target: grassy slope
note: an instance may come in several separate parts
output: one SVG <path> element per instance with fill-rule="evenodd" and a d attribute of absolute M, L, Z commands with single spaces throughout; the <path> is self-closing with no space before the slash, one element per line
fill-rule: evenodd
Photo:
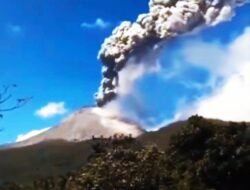
<path fill-rule="evenodd" d="M 92 151 L 91 147 L 91 143 L 88 141 L 77 143 L 57 142 L 53 142 L 40 144 L 32 146 L 21 148 L 12 149 L 0 150 L 0 182 L 4 181 L 27 182 L 35 178 L 51 176 L 57 175 L 64 174 L 79 167 L 83 165 L 87 162 L 88 157 Z"/>

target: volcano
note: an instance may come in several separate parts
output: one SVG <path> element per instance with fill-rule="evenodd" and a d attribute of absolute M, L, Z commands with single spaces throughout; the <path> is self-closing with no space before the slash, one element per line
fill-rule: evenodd
<path fill-rule="evenodd" d="M 128 119 L 120 117 L 114 112 L 102 108 L 92 107 L 87 108 L 83 108 L 75 112 L 65 119 L 58 125 L 42 133 L 32 137 L 24 141 L 13 144 L 11 147 L 20 147 L 32 145 L 47 142 L 59 140 L 63 140 L 69 142 L 78 142 L 90 139 L 94 136 L 95 137 L 105 137 L 107 138 L 116 134 L 132 135 L 133 137 L 137 137 L 145 132 L 137 123 L 133 122 Z"/>

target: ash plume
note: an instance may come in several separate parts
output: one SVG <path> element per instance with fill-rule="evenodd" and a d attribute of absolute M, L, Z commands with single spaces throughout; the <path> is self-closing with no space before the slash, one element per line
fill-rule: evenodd
<path fill-rule="evenodd" d="M 133 58 L 133 65 L 144 63 L 147 71 L 147 63 L 144 61 L 140 61 L 143 57 L 143 56 L 152 51 L 157 53 L 158 48 L 160 51 L 161 44 L 167 43 L 168 40 L 183 34 L 193 31 L 193 30 L 216 25 L 224 21 L 230 20 L 234 13 L 234 9 L 238 6 L 242 5 L 248 1 L 246 0 L 150 0 L 149 5 L 149 13 L 140 14 L 135 22 L 124 21 L 113 31 L 111 36 L 105 39 L 98 56 L 102 63 L 102 74 L 103 78 L 100 86 L 95 98 L 97 106 L 103 106 L 114 99 L 119 95 L 119 88 L 120 82 L 119 73 L 124 69 L 126 65 L 131 63 L 131 58 Z M 128 73 L 128 78 L 130 77 Z"/>

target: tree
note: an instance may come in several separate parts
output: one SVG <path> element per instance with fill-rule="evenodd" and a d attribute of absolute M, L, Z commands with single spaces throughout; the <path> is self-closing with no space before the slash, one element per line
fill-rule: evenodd
<path fill-rule="evenodd" d="M 166 152 L 167 156 L 167 176 L 173 180 L 172 189 L 191 190 L 204 190 L 208 189 L 225 190 L 232 190 L 237 189 L 242 190 L 246 190 L 250 189 L 250 184 L 249 180 L 250 172 L 250 145 L 249 126 L 245 123 L 240 123 L 224 122 L 212 120 L 208 120 L 198 116 L 192 116 L 189 120 L 187 125 L 176 135 L 172 139 L 169 148 Z"/>
<path fill-rule="evenodd" d="M 112 189 L 123 190 L 158 190 L 162 184 L 164 175 L 164 162 L 165 156 L 164 152 L 159 150 L 156 146 L 144 147 L 137 142 L 130 136 L 119 135 L 108 139 L 100 139 L 95 143 L 93 147 L 96 152 L 87 166 L 82 168 L 69 178 L 67 185 L 66 190 L 89 190 L 93 189 L 98 190 Z"/>
<path fill-rule="evenodd" d="M 103 190 L 107 189 L 128 190 L 158 190 L 162 184 L 164 168 L 163 166 L 164 158 L 164 153 L 155 147 L 150 147 L 140 150 L 129 150 L 121 148 L 118 148 L 106 154 L 101 157 L 96 158 L 94 162 L 90 163 L 88 167 L 85 168 L 77 174 L 70 184 L 69 189 L 73 189 L 77 190 L 86 189 L 86 190 L 90 189 Z"/>

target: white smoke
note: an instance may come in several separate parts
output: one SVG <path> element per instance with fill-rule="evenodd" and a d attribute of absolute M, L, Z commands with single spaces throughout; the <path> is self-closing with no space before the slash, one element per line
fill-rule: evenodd
<path fill-rule="evenodd" d="M 110 37 L 105 40 L 99 53 L 99 57 L 103 64 L 103 71 L 102 69 L 103 79 L 96 97 L 97 105 L 102 106 L 111 101 L 119 96 L 119 92 L 118 88 L 120 84 L 124 85 L 127 81 L 131 85 L 134 77 L 134 80 L 138 78 L 136 74 L 132 79 L 123 79 L 131 76 L 122 77 L 124 82 L 120 79 L 120 71 L 122 71 L 126 65 L 130 64 L 130 58 L 146 55 L 148 53 L 148 49 L 152 49 L 156 44 L 167 41 L 172 38 L 185 33 L 193 31 L 194 29 L 201 28 L 205 26 L 213 26 L 223 21 L 230 20 L 234 13 L 235 7 L 239 6 L 246 2 L 246 0 L 151 0 L 149 3 L 149 13 L 139 15 L 135 23 L 127 22 L 128 21 L 123 22 L 115 29 Z M 145 67 L 146 68 L 138 66 L 139 69 L 148 70 L 147 63 Z M 138 61 L 135 65 L 141 64 Z M 138 71 L 138 73 L 143 73 L 142 71 Z M 137 70 L 136 66 L 133 68 Z M 123 93 L 125 91 L 119 90 Z"/>
<path fill-rule="evenodd" d="M 195 64 L 207 68 L 211 72 L 213 77 L 222 77 L 224 82 L 222 84 L 214 86 L 211 94 L 200 97 L 191 103 L 181 105 L 177 111 L 175 118 L 173 120 L 185 119 L 194 114 L 198 114 L 210 118 L 238 121 L 250 121 L 250 74 L 250 56 L 249 52 L 250 46 L 250 27 L 247 27 L 244 32 L 229 44 L 215 53 L 215 52 L 212 50 L 222 46 L 220 44 L 214 45 L 216 44 L 201 42 L 192 44 L 203 49 L 203 53 L 193 54 L 193 59 L 189 53 L 197 49 L 190 44 L 186 46 L 189 48 L 183 51 L 189 51 L 183 57 L 190 61 L 191 64 Z M 212 61 L 213 68 L 206 63 L 206 61 L 199 61 L 199 57 L 209 57 L 211 54 L 220 58 Z"/>
<path fill-rule="evenodd" d="M 116 101 L 112 101 L 105 105 L 105 109 L 114 112 L 118 115 L 122 116 L 126 118 L 130 118 L 131 120 L 136 121 L 140 124 L 144 124 L 141 120 L 141 115 L 143 115 L 146 109 L 144 105 L 145 104 L 141 99 L 141 95 L 136 89 L 136 82 L 140 79 L 147 75 L 159 72 L 161 69 L 160 63 L 155 56 L 161 51 L 158 49 L 153 50 L 140 60 L 139 61 L 140 57 L 131 57 L 128 62 L 127 66 L 119 73 L 119 85 L 117 89 L 119 96 Z M 129 99 L 129 105 L 123 105 L 128 103 L 127 99 Z"/>
<path fill-rule="evenodd" d="M 137 55 L 129 58 L 129 59 L 126 64 L 127 64 L 125 68 L 119 73 L 119 86 L 117 87 L 119 95 L 120 96 L 131 95 L 135 89 L 135 82 L 142 77 L 147 74 L 155 73 L 159 71 L 160 71 L 161 67 L 158 59 L 160 56 L 161 49 L 160 46 L 158 46 L 148 50 L 145 55 Z"/>

